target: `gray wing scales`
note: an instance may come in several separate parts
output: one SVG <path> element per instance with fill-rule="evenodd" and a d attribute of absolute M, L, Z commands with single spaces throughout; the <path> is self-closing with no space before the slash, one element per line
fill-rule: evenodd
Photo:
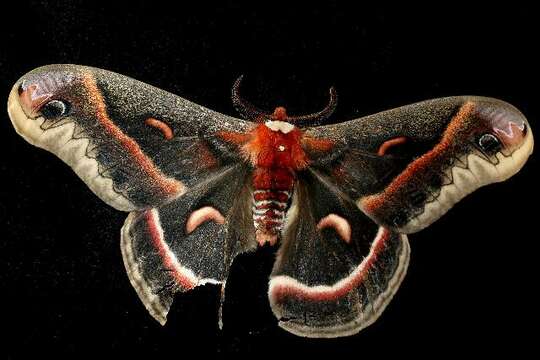
<path fill-rule="evenodd" d="M 317 154 L 312 166 L 320 172 L 326 174 L 341 191 L 354 200 L 364 213 L 383 226 L 401 233 L 411 233 L 422 229 L 435 221 L 465 196 L 482 186 L 504 180 L 516 173 L 524 165 L 533 148 L 533 139 L 529 124 L 523 115 L 511 105 L 499 100 L 480 97 L 465 96 L 436 99 L 409 105 L 351 121 L 309 129 L 305 135 L 311 138 L 330 140 L 335 144 L 329 154 Z"/>
<path fill-rule="evenodd" d="M 25 75 L 15 84 L 9 98 L 8 107 L 11 120 L 18 133 L 31 143 L 54 153 L 67 163 L 98 196 L 110 205 L 120 210 L 129 211 L 150 208 L 170 201 L 185 193 L 188 189 L 225 166 L 238 161 L 237 151 L 221 141 L 218 135 L 220 131 L 244 132 L 251 123 L 212 111 L 182 98 L 125 76 L 95 68 L 73 65 L 51 65 L 36 69 Z"/>
<path fill-rule="evenodd" d="M 409 248 L 406 236 L 398 234 L 377 225 L 360 211 L 353 202 L 327 181 L 323 176 L 311 170 L 302 175 L 296 190 L 291 217 L 270 279 L 269 296 L 271 305 L 281 327 L 297 335 L 309 337 L 336 337 L 354 334 L 375 321 L 397 290 L 406 272 L 409 258 Z"/>
<path fill-rule="evenodd" d="M 225 284 L 231 262 L 237 254 L 255 249 L 254 230 L 250 214 L 251 200 L 251 191 L 245 182 L 247 174 L 246 169 L 239 165 L 223 170 L 199 186 L 192 189 L 180 198 L 160 207 L 131 213 L 128 217 L 122 231 L 121 247 L 125 265 L 131 282 L 145 306 L 155 319 L 164 324 L 175 293 L 188 291 L 201 284 Z"/>

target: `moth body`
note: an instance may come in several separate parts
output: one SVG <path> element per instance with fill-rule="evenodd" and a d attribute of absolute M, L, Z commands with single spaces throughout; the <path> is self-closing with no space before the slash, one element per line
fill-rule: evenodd
<path fill-rule="evenodd" d="M 254 169 L 252 177 L 253 193 L 253 223 L 256 230 L 256 240 L 261 246 L 268 242 L 271 246 L 276 243 L 285 224 L 286 214 L 290 206 L 297 172 L 305 168 L 308 164 L 307 157 L 301 145 L 302 133 L 300 129 L 285 120 L 287 115 L 284 107 L 277 107 L 270 120 L 262 121 L 249 133 L 249 139 L 242 147 L 242 151 L 246 159 L 250 162 Z"/>

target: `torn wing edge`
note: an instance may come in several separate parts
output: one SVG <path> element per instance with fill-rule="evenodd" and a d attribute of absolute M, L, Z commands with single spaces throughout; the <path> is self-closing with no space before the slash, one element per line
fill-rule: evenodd
<path fill-rule="evenodd" d="M 277 276 L 270 279 L 268 294 L 272 310 L 277 317 L 279 321 L 278 325 L 287 331 L 298 336 L 314 338 L 333 338 L 353 335 L 372 324 L 377 320 L 391 300 L 399 288 L 406 274 L 410 258 L 410 246 L 406 234 L 399 234 L 402 245 L 398 260 L 399 262 L 394 275 L 388 283 L 387 289 L 381 294 L 377 298 L 370 306 L 372 311 L 368 313 L 362 311 L 356 319 L 340 325 L 320 328 L 304 325 L 304 326 L 281 320 L 281 312 L 279 306 L 273 293 L 274 289 L 281 284 L 287 287 L 293 287 L 302 291 L 313 292 L 318 292 L 331 291 L 334 289 L 338 289 L 363 270 L 367 263 L 368 259 L 375 255 L 375 248 L 377 245 L 377 239 L 381 238 L 388 230 L 382 227 L 380 227 L 375 240 L 372 245 L 369 253 L 357 267 L 350 273 L 348 277 L 337 282 L 331 286 L 309 286 L 302 283 L 291 277 L 283 275 Z"/>
<path fill-rule="evenodd" d="M 135 217 L 141 214 L 140 212 L 131 212 L 128 216 L 121 230 L 121 251 L 126 271 L 130 282 L 145 307 L 151 316 L 163 326 L 167 320 L 167 315 L 169 311 L 169 306 L 163 304 L 158 296 L 153 292 L 151 287 L 142 275 L 134 255 L 129 230 Z M 184 276 L 190 283 L 188 287 L 182 287 L 186 291 L 190 290 L 195 287 L 209 283 L 223 286 L 226 282 L 215 279 L 208 278 L 200 279 L 191 271 L 180 264 L 173 253 L 163 239 L 163 231 L 160 224 L 158 210 L 154 208 L 146 211 L 150 213 L 158 229 L 159 239 L 164 247 L 167 256 L 171 258 L 177 272 Z"/>

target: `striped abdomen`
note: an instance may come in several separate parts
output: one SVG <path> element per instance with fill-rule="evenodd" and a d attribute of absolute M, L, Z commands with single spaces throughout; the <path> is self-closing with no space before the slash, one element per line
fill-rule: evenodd
<path fill-rule="evenodd" d="M 291 191 L 285 190 L 265 189 L 263 190 L 255 190 L 253 194 L 253 219 L 255 228 L 259 232 L 270 235 L 277 235 L 283 228 L 286 213 L 290 205 Z"/>

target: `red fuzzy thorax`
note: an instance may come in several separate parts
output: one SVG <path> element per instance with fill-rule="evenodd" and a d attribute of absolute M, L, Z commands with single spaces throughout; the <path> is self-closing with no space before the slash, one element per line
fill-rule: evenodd
<path fill-rule="evenodd" d="M 255 168 L 287 169 L 294 172 L 302 169 L 306 167 L 308 163 L 308 159 L 301 145 L 302 133 L 300 129 L 295 128 L 286 134 L 280 131 L 273 131 L 264 124 L 258 124 L 250 133 L 250 139 L 242 146 L 242 150 Z"/>

